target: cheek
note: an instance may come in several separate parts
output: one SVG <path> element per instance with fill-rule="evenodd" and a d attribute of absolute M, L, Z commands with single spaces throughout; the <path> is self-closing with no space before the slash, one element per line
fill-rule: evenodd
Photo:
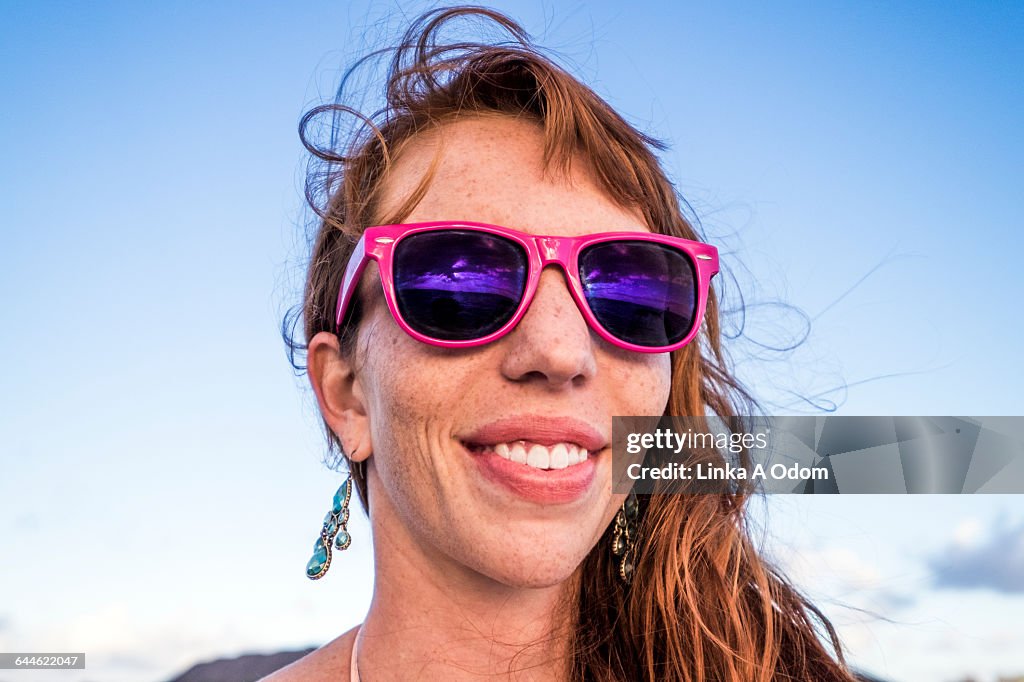
<path fill-rule="evenodd" d="M 381 492 L 399 512 L 426 508 L 435 503 L 439 482 L 443 481 L 443 458 L 433 455 L 444 450 L 445 418 L 452 412 L 440 402 L 448 390 L 439 388 L 437 382 L 442 379 L 420 355 L 417 348 L 408 346 L 405 334 L 389 319 L 368 319 L 365 337 L 361 338 L 366 360 L 361 372 L 373 451 L 372 463 L 382 486 Z M 416 523 L 417 519 L 404 517 L 406 523 Z"/>
<path fill-rule="evenodd" d="M 671 357 L 666 353 L 660 354 L 633 354 L 618 356 L 609 368 L 608 374 L 610 379 L 606 388 L 612 391 L 612 403 L 616 405 L 616 414 L 631 415 L 662 415 L 667 405 L 671 384 Z"/>
<path fill-rule="evenodd" d="M 458 388 L 468 380 L 460 373 L 467 369 L 443 357 L 443 350 L 417 342 L 402 331 L 391 317 L 385 306 L 378 306 L 369 317 L 361 341 L 366 361 L 362 372 L 375 454 L 387 456 L 392 452 L 407 458 L 445 447 L 450 436 L 452 416 L 459 413 L 458 406 L 462 393 Z"/>

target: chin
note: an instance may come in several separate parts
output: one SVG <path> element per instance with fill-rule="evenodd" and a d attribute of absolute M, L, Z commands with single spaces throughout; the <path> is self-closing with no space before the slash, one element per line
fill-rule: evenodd
<path fill-rule="evenodd" d="M 456 533 L 437 537 L 443 551 L 454 564 L 460 564 L 487 581 L 507 587 L 541 589 L 557 586 L 572 578 L 600 539 L 604 516 L 586 510 L 576 514 L 560 514 L 560 518 L 530 519 L 513 519 L 509 513 L 500 525 L 496 517 L 486 523 L 478 524 L 469 522 L 455 526 Z M 467 514 L 467 521 L 475 515 Z"/>
<path fill-rule="evenodd" d="M 574 556 L 569 554 L 564 546 L 556 549 L 543 547 L 516 553 L 512 556 L 493 557 L 498 560 L 485 561 L 480 565 L 473 567 L 479 572 L 497 583 L 516 588 L 549 588 L 562 584 L 573 576 L 588 553 L 584 550 Z"/>
<path fill-rule="evenodd" d="M 507 567 L 497 575 L 489 576 L 494 580 L 509 587 L 524 589 L 541 589 L 554 587 L 565 583 L 574 573 L 579 566 L 545 567 L 541 569 L 535 566 Z"/>

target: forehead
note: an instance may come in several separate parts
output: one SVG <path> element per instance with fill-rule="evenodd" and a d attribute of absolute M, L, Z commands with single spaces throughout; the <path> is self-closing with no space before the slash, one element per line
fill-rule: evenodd
<path fill-rule="evenodd" d="M 621 206 L 604 192 L 594 179 L 585 158 L 576 155 L 568 173 L 563 173 L 553 164 L 546 168 L 543 156 L 543 130 L 537 122 L 504 116 L 479 116 L 445 124 L 411 139 L 403 148 L 383 188 L 381 215 L 392 215 L 428 178 L 425 193 L 409 214 L 400 218 L 405 223 L 447 220 L 464 220 L 497 224 L 532 233 L 572 235 L 615 230 L 649 231 L 640 213 Z"/>

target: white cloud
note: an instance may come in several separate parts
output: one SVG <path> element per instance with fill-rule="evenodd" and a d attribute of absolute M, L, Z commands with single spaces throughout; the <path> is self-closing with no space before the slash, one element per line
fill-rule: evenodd
<path fill-rule="evenodd" d="M 954 530 L 953 540 L 946 548 L 932 556 L 928 562 L 935 585 L 940 588 L 959 589 L 988 589 L 1007 594 L 1024 594 L 1024 519 L 1013 527 L 1003 517 L 983 538 L 981 524 L 976 528 L 966 521 Z"/>
<path fill-rule="evenodd" d="M 977 518 L 967 518 L 955 526 L 952 533 L 953 541 L 956 545 L 964 548 L 968 548 L 975 545 L 981 538 L 983 530 L 983 525 Z"/>

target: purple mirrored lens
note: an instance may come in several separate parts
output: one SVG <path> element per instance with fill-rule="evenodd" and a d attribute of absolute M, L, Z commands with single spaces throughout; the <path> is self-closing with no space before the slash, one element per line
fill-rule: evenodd
<path fill-rule="evenodd" d="M 521 301 L 525 289 L 528 260 L 525 250 L 517 243 L 496 235 L 475 231 L 454 229 L 417 233 L 406 237 L 397 244 L 393 264 L 396 301 L 403 320 L 416 331 L 429 337 L 449 341 L 479 339 L 497 331 L 513 317 Z"/>
<path fill-rule="evenodd" d="M 579 270 L 587 303 L 599 322 L 609 333 L 626 342 L 645 347 L 667 346 L 681 341 L 692 330 L 697 308 L 696 272 L 690 259 L 684 252 L 663 244 L 636 240 L 598 243 L 583 250 L 579 258 Z"/>

